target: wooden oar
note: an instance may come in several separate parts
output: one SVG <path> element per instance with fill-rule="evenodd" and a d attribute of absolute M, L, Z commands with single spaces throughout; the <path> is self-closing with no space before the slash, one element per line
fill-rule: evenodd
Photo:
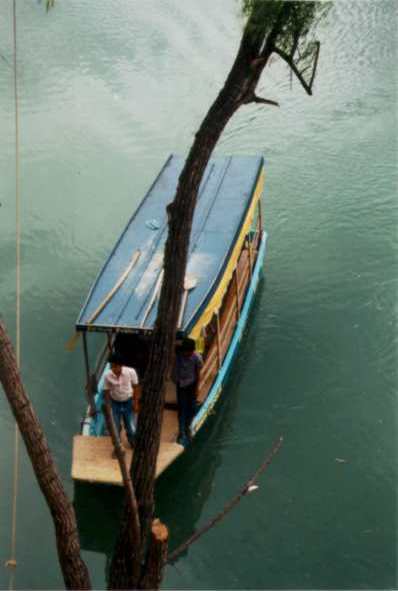
<path fill-rule="evenodd" d="M 70 339 L 66 342 L 65 346 L 66 350 L 70 352 L 74 351 L 78 341 L 81 334 L 80 332 L 75 332 Z"/>
<path fill-rule="evenodd" d="M 134 253 L 132 258 L 128 266 L 125 270 L 121 275 L 118 280 L 114 286 L 90 317 L 87 322 L 87 324 L 91 324 L 98 316 L 119 289 L 126 279 L 128 275 L 137 262 L 141 252 L 138 248 Z"/>
<path fill-rule="evenodd" d="M 140 324 L 140 327 L 143 327 L 148 316 L 151 310 L 158 295 L 159 295 L 162 282 L 163 278 L 164 270 L 162 269 L 159 275 L 157 280 L 150 300 L 146 309 L 144 313 L 144 315 Z"/>
<path fill-rule="evenodd" d="M 187 302 L 188 294 L 191 290 L 195 288 L 197 284 L 197 278 L 192 276 L 186 276 L 184 280 L 184 291 L 182 299 L 181 304 L 178 320 L 177 327 L 181 328 Z"/>
<path fill-rule="evenodd" d="M 141 252 L 138 248 L 134 253 L 128 265 L 122 274 L 121 274 L 113 288 L 110 291 L 92 314 L 88 320 L 86 324 L 91 324 L 98 316 L 104 308 L 109 302 L 125 281 L 127 277 L 137 262 L 140 256 Z M 80 333 L 76 332 L 66 344 L 66 349 L 69 351 L 73 351 L 79 338 Z"/>

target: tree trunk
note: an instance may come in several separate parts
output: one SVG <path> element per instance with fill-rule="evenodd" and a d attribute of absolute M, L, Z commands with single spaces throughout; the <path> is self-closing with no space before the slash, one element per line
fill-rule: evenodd
<path fill-rule="evenodd" d="M 289 10 L 285 5 L 264 45 L 264 35 L 252 34 L 251 19 L 246 26 L 236 58 L 224 86 L 200 126 L 180 176 L 174 201 L 168 206 L 169 230 L 164 252 L 164 276 L 150 356 L 144 384 L 141 411 L 139 417 L 136 444 L 132 468 L 132 477 L 139 507 L 142 539 L 141 544 L 141 562 L 145 565 L 148 531 L 154 516 L 154 493 L 156 461 L 158 455 L 165 394 L 165 383 L 173 361 L 176 331 L 185 275 L 193 216 L 200 184 L 206 167 L 220 135 L 231 118 L 241 105 L 254 101 L 254 92 L 261 74 L 273 50 L 273 44 L 281 28 L 283 11 Z M 133 577 L 131 565 L 135 553 L 128 525 L 128 511 L 126 508 L 111 564 L 109 588 L 137 588 L 140 582 Z"/>
<path fill-rule="evenodd" d="M 46 438 L 28 397 L 24 390 L 21 380 L 11 342 L 7 335 L 4 325 L 0 321 L 0 379 L 19 428 L 32 464 L 38 483 L 44 495 L 52 516 L 54 523 L 59 560 L 65 584 L 68 589 L 91 589 L 91 585 L 88 570 L 80 555 L 80 546 L 75 515 L 73 508 L 67 497 L 50 452 Z"/>
<path fill-rule="evenodd" d="M 163 577 L 163 571 L 167 562 L 168 540 L 168 530 L 166 526 L 161 523 L 159 519 L 155 519 L 152 524 L 151 535 L 143 577 L 139 583 L 139 588 L 148 590 L 155 589 L 159 589 L 159 587 Z"/>
<path fill-rule="evenodd" d="M 169 231 L 164 254 L 164 277 L 158 309 L 158 314 L 153 337 L 153 342 L 144 385 L 141 410 L 139 417 L 136 444 L 132 469 L 132 476 L 139 506 L 142 537 L 141 556 L 144 561 L 148 530 L 154 515 L 154 487 L 156 467 L 156 459 L 159 451 L 164 399 L 165 382 L 173 360 L 176 329 L 184 281 L 193 215 L 200 183 L 212 152 L 224 128 L 234 113 L 246 100 L 247 94 L 252 86 L 257 83 L 259 72 L 249 68 L 253 53 L 243 43 L 233 68 L 224 87 L 208 113 L 198 132 L 180 177 L 175 200 L 168 208 L 169 218 Z M 110 571 L 110 588 L 136 588 L 139 583 L 132 575 L 131 567 L 136 550 L 131 545 L 131 536 L 128 530 L 128 512 L 124 516 L 121 531 L 115 549 Z"/>

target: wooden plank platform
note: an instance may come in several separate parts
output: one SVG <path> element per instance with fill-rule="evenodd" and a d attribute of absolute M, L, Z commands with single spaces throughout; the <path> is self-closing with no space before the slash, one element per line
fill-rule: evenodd
<path fill-rule="evenodd" d="M 110 436 L 101 437 L 76 435 L 73 440 L 72 467 L 72 479 L 77 480 L 103 484 L 122 485 L 122 479 L 117 459 L 112 457 L 113 447 Z M 161 443 L 157 463 L 156 476 L 160 475 L 184 450 L 182 446 L 176 443 L 178 428 L 177 412 L 166 410 L 164 411 L 161 438 Z M 128 446 L 124 432 L 122 432 L 122 443 L 126 451 L 126 461 L 130 467 L 134 452 Z"/>

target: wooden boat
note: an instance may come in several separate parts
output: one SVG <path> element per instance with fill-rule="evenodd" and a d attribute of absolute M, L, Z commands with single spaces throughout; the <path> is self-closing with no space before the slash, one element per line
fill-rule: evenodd
<path fill-rule="evenodd" d="M 186 277 L 186 288 L 183 300 L 177 337 L 188 336 L 195 340 L 197 350 L 202 354 L 204 363 L 199 382 L 199 406 L 191 426 L 192 436 L 196 434 L 212 410 L 220 394 L 243 332 L 258 282 L 266 249 L 266 234 L 262 227 L 261 199 L 264 183 L 264 162 L 261 156 L 231 156 L 210 159 L 200 187 L 193 223 Z M 82 333 L 87 382 L 88 409 L 82 424 L 81 434 L 75 436 L 73 444 L 72 476 L 74 480 L 122 485 L 122 480 L 117 460 L 112 457 L 112 442 L 106 431 L 102 412 L 104 372 L 108 369 L 108 356 L 115 350 L 122 356 L 124 365 L 135 367 L 141 380 L 145 372 L 147 355 L 157 311 L 157 301 L 162 279 L 163 248 L 167 235 L 166 205 L 173 199 L 184 160 L 171 155 L 126 227 L 93 285 L 76 323 L 76 330 Z M 175 387 L 170 379 L 167 384 L 160 448 L 157 464 L 157 475 L 163 472 L 185 449 L 177 443 L 178 425 Z M 105 341 L 94 367 L 90 369 L 89 338 L 94 333 L 104 333 Z M 127 450 L 126 458 L 130 463 L 133 451 Z M 98 347 L 98 334 L 95 343 Z"/>

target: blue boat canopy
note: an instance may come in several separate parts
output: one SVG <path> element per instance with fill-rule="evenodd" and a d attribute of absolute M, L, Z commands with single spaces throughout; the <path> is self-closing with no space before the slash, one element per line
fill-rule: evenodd
<path fill-rule="evenodd" d="M 152 331 L 156 317 L 158 301 L 155 296 L 161 283 L 164 245 L 167 237 L 167 222 L 166 207 L 174 198 L 179 177 L 184 164 L 183 158 L 172 155 L 168 159 L 147 194 L 130 220 L 93 285 L 76 323 L 76 330 L 133 332 Z M 214 157 L 209 162 L 201 183 L 193 222 L 187 270 L 187 275 L 196 279 L 196 286 L 189 293 L 180 332 L 188 334 L 219 281 L 251 201 L 258 178 L 263 166 L 263 158 L 259 156 Z"/>

